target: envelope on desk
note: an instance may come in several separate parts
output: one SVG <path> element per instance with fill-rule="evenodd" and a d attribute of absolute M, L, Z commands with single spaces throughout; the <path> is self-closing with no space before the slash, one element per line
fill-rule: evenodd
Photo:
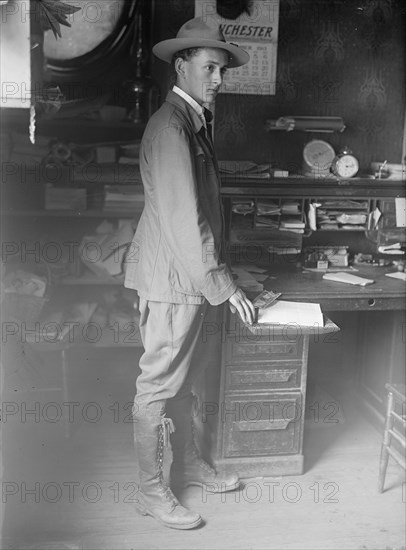
<path fill-rule="evenodd" d="M 326 273 L 323 275 L 323 279 L 350 284 L 363 286 L 374 283 L 374 280 L 361 277 L 351 274 L 347 272 L 336 272 L 334 273 Z"/>

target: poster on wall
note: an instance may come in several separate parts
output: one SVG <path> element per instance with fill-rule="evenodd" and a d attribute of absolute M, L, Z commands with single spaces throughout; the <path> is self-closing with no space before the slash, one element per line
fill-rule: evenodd
<path fill-rule="evenodd" d="M 275 95 L 279 14 L 279 0 L 253 0 L 250 4 L 249 14 L 244 12 L 235 19 L 227 19 L 218 14 L 216 0 L 195 0 L 195 16 L 203 18 L 207 24 L 214 26 L 219 25 L 227 41 L 237 44 L 247 51 L 250 56 L 250 62 L 241 67 L 235 68 L 226 72 L 221 91 L 223 93 L 262 95 Z"/>

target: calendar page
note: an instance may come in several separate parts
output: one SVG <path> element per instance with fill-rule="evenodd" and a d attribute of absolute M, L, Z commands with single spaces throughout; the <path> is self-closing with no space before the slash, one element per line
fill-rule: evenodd
<path fill-rule="evenodd" d="M 195 0 L 195 16 L 203 18 L 207 24 L 214 26 L 219 25 L 227 41 L 237 44 L 249 53 L 250 61 L 244 66 L 231 69 L 226 73 L 221 90 L 222 93 L 261 95 L 275 95 L 279 14 L 279 0 L 252 0 L 250 14 L 244 13 L 234 20 L 223 18 L 216 12 L 216 0 Z"/>

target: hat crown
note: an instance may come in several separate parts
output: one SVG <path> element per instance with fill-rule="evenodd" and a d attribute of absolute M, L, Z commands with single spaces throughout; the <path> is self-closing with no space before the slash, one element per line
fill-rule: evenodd
<path fill-rule="evenodd" d="M 168 39 L 162 41 L 156 44 L 153 48 L 153 52 L 155 56 L 164 61 L 171 63 L 175 54 L 180 51 L 191 48 L 219 48 L 227 51 L 229 55 L 228 66 L 231 68 L 243 65 L 249 61 L 249 56 L 247 52 L 237 45 L 227 42 L 219 26 L 213 27 L 206 23 L 202 17 L 197 17 L 186 22 L 178 31 L 176 38 Z"/>
<path fill-rule="evenodd" d="M 210 26 L 200 17 L 197 17 L 186 22 L 179 30 L 177 34 L 177 39 L 187 39 L 192 40 L 194 39 L 199 40 L 203 39 L 208 40 L 213 40 L 217 41 L 226 42 L 225 38 L 219 27 L 215 28 Z"/>

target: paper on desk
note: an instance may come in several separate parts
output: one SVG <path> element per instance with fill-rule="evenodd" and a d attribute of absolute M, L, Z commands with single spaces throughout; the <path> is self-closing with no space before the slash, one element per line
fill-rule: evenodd
<path fill-rule="evenodd" d="M 348 283 L 348 284 L 359 285 L 363 286 L 374 283 L 374 280 L 361 277 L 351 274 L 347 272 L 338 272 L 336 273 L 326 273 L 323 275 L 323 279 L 330 280 L 337 282 Z"/>
<path fill-rule="evenodd" d="M 292 324 L 305 327 L 320 326 L 324 326 L 323 315 L 319 304 L 302 302 L 293 302 L 280 300 L 274 303 L 270 307 L 263 309 L 259 309 L 258 314 L 258 324 L 281 324 L 283 325 Z"/>
<path fill-rule="evenodd" d="M 406 272 L 401 272 L 395 271 L 397 272 L 387 273 L 386 276 L 389 277 L 394 278 L 406 282 Z"/>
<path fill-rule="evenodd" d="M 380 254 L 401 255 L 405 253 L 402 249 L 401 251 L 401 246 L 400 242 L 398 242 L 390 245 L 386 245 L 378 246 L 378 251 Z"/>

